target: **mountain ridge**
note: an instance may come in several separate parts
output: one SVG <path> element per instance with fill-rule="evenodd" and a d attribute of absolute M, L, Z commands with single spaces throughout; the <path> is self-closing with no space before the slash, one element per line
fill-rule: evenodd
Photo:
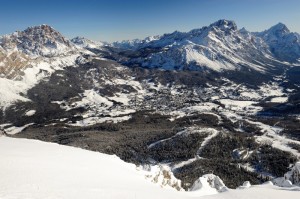
<path fill-rule="evenodd" d="M 132 46 L 134 42 L 129 45 L 131 47 L 126 50 L 133 51 L 132 55 L 139 54 L 142 56 L 136 58 L 129 55 L 129 60 L 123 62 L 127 65 L 137 64 L 143 67 L 169 69 L 200 70 L 207 69 L 221 72 L 225 70 L 237 70 L 250 68 L 262 72 L 266 70 L 273 65 L 277 58 L 272 52 L 268 43 L 261 37 L 259 37 L 245 29 L 238 30 L 238 29 L 234 21 L 224 20 L 220 20 L 209 25 L 198 29 L 194 29 L 188 32 L 181 32 L 177 31 L 157 37 L 157 39 L 150 41 L 143 40 L 138 42 L 137 46 Z M 278 64 L 284 65 L 284 63 L 279 63 L 287 60 L 277 60 Z"/>

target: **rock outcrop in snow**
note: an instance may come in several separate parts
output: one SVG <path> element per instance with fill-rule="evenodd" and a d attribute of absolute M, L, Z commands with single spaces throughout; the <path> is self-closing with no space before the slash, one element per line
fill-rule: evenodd
<path fill-rule="evenodd" d="M 300 186 L 300 162 L 297 162 L 291 170 L 292 171 L 287 172 L 284 177 L 286 180 L 290 180 L 294 185 Z"/>
<path fill-rule="evenodd" d="M 171 170 L 166 166 L 159 165 L 157 166 L 152 166 L 148 168 L 148 170 L 151 174 L 146 175 L 146 179 L 147 178 L 151 179 L 152 182 L 158 184 L 162 187 L 171 187 L 179 191 L 182 190 L 183 190 L 181 186 L 181 181 L 176 178 L 173 174 Z"/>
<path fill-rule="evenodd" d="M 223 192 L 228 190 L 228 189 L 223 182 L 219 177 L 213 174 L 208 174 L 204 175 L 197 180 L 195 181 L 193 185 L 189 191 L 193 191 L 210 192 Z"/>
<path fill-rule="evenodd" d="M 284 177 L 277 178 L 273 180 L 274 184 L 283 187 L 287 187 L 300 186 L 300 162 L 296 162 L 294 166 L 292 167 L 291 171 L 287 172 L 284 176 Z"/>
<path fill-rule="evenodd" d="M 242 186 L 242 187 L 247 188 L 251 187 L 251 183 L 249 181 L 245 181 Z"/>

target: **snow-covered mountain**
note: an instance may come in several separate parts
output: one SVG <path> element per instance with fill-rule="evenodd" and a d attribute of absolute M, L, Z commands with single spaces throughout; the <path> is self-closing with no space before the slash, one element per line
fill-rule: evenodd
<path fill-rule="evenodd" d="M 64 67 L 77 65 L 75 64 L 79 62 L 84 62 L 84 58 L 81 56 L 84 50 L 81 48 L 76 46 L 61 34 L 48 25 L 42 25 L 38 26 L 30 27 L 23 31 L 17 31 L 12 34 L 5 35 L 0 38 L 0 78 L 1 86 L 0 95 L 1 93 L 0 104 L 2 105 L 11 103 L 21 99 L 27 101 L 25 96 L 28 89 L 32 87 L 40 81 L 45 79 L 51 75 L 54 71 L 63 69 Z"/>
<path fill-rule="evenodd" d="M 47 25 L 41 25 L 39 26 L 30 27 L 23 31 L 17 31 L 12 34 L 6 35 L 0 37 L 0 76 L 10 78 L 15 78 L 19 75 L 20 76 L 26 68 L 31 67 L 38 62 L 43 61 L 50 62 L 54 60 L 61 59 L 75 55 L 80 53 L 80 49 L 58 32 L 51 27 Z"/>
<path fill-rule="evenodd" d="M 262 38 L 268 45 L 270 50 L 275 56 L 277 58 L 284 61 L 295 62 L 299 61 L 300 55 L 300 37 L 298 33 L 294 33 L 289 30 L 283 23 L 278 23 L 277 25 L 273 26 L 269 29 L 259 33 L 253 33 L 257 36 Z"/>
<path fill-rule="evenodd" d="M 226 20 L 220 20 L 206 27 L 192 30 L 188 32 L 180 32 L 176 31 L 170 34 L 166 34 L 147 42 L 143 40 L 127 42 L 123 43 L 122 47 L 130 46 L 127 48 L 134 51 L 129 57 L 126 63 L 130 65 L 135 64 L 148 68 L 177 69 L 200 70 L 207 69 L 215 71 L 238 70 L 249 69 L 264 72 L 268 71 L 281 62 L 277 61 L 277 53 L 274 53 L 273 48 L 265 37 L 260 37 L 248 31 L 244 28 L 239 30 L 234 21 Z M 289 49 L 297 54 L 299 46 L 295 45 L 294 49 Z M 286 40 L 291 43 L 291 35 Z M 289 61 L 288 57 L 279 60 Z M 287 42 L 286 46 L 291 45 Z M 140 56 L 135 56 L 137 54 Z"/>
<path fill-rule="evenodd" d="M 82 47 L 83 48 L 92 48 L 90 49 L 96 48 L 100 48 L 105 45 L 107 44 L 105 42 L 93 41 L 89 39 L 82 37 L 76 36 L 78 37 L 76 37 L 72 39 L 71 38 L 71 42 L 78 46 Z"/>
<path fill-rule="evenodd" d="M 17 31 L 14 33 L 9 35 L 5 35 L 0 38 L 0 44 L 3 49 L 8 52 L 15 51 L 19 51 L 17 52 L 23 53 L 31 57 L 39 57 L 37 56 L 51 57 L 63 55 L 77 50 L 74 45 L 57 31 L 51 27 L 47 25 L 41 25 L 39 26 L 30 27 L 23 31 Z"/>

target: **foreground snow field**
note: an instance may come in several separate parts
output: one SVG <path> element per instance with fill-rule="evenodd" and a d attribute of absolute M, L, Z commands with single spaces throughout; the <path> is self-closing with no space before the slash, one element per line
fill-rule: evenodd
<path fill-rule="evenodd" d="M 126 163 L 119 159 L 118 157 L 55 144 L 32 140 L 8 138 L 2 136 L 0 139 L 0 199 L 29 199 L 42 198 L 53 199 L 64 198 L 68 199 L 112 198 L 128 198 L 133 199 L 140 198 L 163 199 L 174 198 L 199 198 L 205 190 L 200 190 L 192 192 L 177 191 L 174 189 L 166 187 L 162 188 L 157 184 L 155 184 L 145 179 L 145 172 L 137 170 L 135 165 Z M 234 198 L 245 199 L 260 198 L 265 199 L 270 198 L 274 199 L 283 197 L 291 199 L 300 197 L 300 189 L 296 188 L 281 188 L 268 184 L 243 189 L 231 190 L 219 194 L 208 196 L 203 196 L 200 198 Z"/>

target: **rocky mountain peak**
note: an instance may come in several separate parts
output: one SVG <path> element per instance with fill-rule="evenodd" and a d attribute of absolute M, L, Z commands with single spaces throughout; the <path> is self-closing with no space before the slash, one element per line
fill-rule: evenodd
<path fill-rule="evenodd" d="M 79 56 L 80 48 L 77 47 L 60 33 L 50 26 L 45 24 L 37 26 L 30 27 L 22 31 L 17 31 L 11 34 L 0 36 L 0 77 L 4 77 L 10 79 L 16 79 L 21 80 L 25 75 L 25 70 L 29 67 L 40 67 L 36 64 L 42 61 L 45 63 L 44 66 L 55 60 L 56 60 L 56 64 L 60 66 L 72 65 L 76 62 L 74 60 Z M 52 68 L 49 65 L 48 69 Z M 51 65 L 54 66 L 53 62 Z"/>
<path fill-rule="evenodd" d="M 33 26 L 26 28 L 23 32 L 30 34 L 42 34 L 40 33 L 44 34 L 59 33 L 58 31 L 57 31 L 52 27 L 46 24 L 42 24 L 42 25 Z M 20 32 L 22 32 L 21 30 Z"/>
<path fill-rule="evenodd" d="M 0 45 L 3 49 L 8 51 L 10 50 L 19 51 L 32 57 L 41 56 L 51 57 L 56 56 L 67 53 L 67 52 L 75 50 L 75 48 L 73 44 L 60 33 L 50 26 L 44 24 L 37 26 L 30 27 L 22 31 L 18 31 L 12 34 L 3 36 L 0 40 Z"/>
<path fill-rule="evenodd" d="M 209 27 L 215 27 L 219 29 L 224 31 L 227 30 L 235 30 L 233 31 L 237 30 L 237 26 L 235 22 L 230 20 L 220 19 L 222 20 L 219 20 L 211 24 Z"/>
<path fill-rule="evenodd" d="M 278 36 L 282 36 L 286 34 L 290 33 L 290 31 L 285 24 L 281 23 L 279 23 L 271 27 L 268 31 L 269 32 L 276 34 Z"/>
<path fill-rule="evenodd" d="M 244 27 L 240 29 L 240 33 L 248 33 L 250 31 L 246 31 L 248 30 Z"/>
<path fill-rule="evenodd" d="M 275 56 L 276 57 L 281 60 L 291 62 L 297 62 L 300 56 L 300 45 L 299 38 L 297 33 L 290 32 L 286 25 L 282 23 L 278 23 L 267 30 L 258 33 L 254 33 L 255 35 L 260 37 L 268 44 L 271 51 Z"/>
<path fill-rule="evenodd" d="M 41 41 L 42 39 L 46 39 L 58 41 L 67 45 L 70 45 L 69 41 L 59 32 L 55 30 L 55 29 L 48 25 L 43 24 L 43 25 L 38 26 L 30 27 L 23 31 L 21 35 L 25 35 L 29 37 L 33 37 L 40 40 L 36 40 L 38 41 Z"/>

